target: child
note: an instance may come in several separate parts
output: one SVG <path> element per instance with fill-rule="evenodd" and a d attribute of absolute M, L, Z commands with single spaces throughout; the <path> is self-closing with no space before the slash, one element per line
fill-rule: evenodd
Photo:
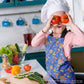
<path fill-rule="evenodd" d="M 84 33 L 79 29 L 77 25 L 74 24 L 70 15 L 68 14 L 67 13 L 69 20 L 69 22 L 67 23 L 62 23 L 60 20 L 57 24 L 53 24 L 51 23 L 52 19 L 55 15 L 60 17 L 64 14 L 69 12 L 69 7 L 66 1 L 64 0 L 47 0 L 46 4 L 43 7 L 41 13 L 41 18 L 42 22 L 46 23 L 46 26 L 33 38 L 32 42 L 32 46 L 34 47 L 38 47 L 42 45 L 45 45 L 46 59 L 46 69 L 50 76 L 55 80 L 57 84 L 76 84 L 74 72 L 71 66 L 70 62 L 71 58 L 70 55 L 70 51 L 72 47 L 72 46 L 76 45 L 80 46 L 84 46 Z M 67 32 L 66 26 L 70 26 L 71 28 L 74 32 L 75 33 L 68 31 Z M 49 29 L 52 29 L 52 33 L 48 33 Z"/>

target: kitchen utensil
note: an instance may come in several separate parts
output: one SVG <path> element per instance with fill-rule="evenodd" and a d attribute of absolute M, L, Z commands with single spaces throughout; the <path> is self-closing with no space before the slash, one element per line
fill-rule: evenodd
<path fill-rule="evenodd" d="M 39 24 L 40 22 L 40 18 L 39 20 L 38 16 L 35 15 L 32 20 L 32 24 Z"/>
<path fill-rule="evenodd" d="M 21 26 L 24 25 L 24 21 L 21 17 L 17 19 L 19 20 L 16 21 L 17 26 Z"/>
<path fill-rule="evenodd" d="M 9 27 L 10 26 L 10 22 L 8 20 L 4 20 L 3 22 L 2 20 L 2 26 L 5 27 Z"/>

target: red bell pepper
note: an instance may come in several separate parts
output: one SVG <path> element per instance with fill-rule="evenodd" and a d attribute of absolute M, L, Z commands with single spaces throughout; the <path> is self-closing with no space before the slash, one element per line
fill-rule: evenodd
<path fill-rule="evenodd" d="M 11 73 L 12 66 L 11 66 L 8 68 L 4 70 L 8 73 Z"/>

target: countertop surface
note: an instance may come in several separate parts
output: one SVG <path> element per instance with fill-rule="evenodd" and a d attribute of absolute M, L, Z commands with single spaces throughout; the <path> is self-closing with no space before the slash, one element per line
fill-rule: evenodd
<path fill-rule="evenodd" d="M 39 63 L 37 60 L 28 60 L 26 61 L 25 61 L 20 65 L 21 69 L 21 73 L 25 73 L 25 69 L 24 71 L 23 67 L 26 63 L 27 64 L 31 65 L 32 67 L 30 71 L 31 72 L 37 72 L 43 75 L 45 79 L 46 78 L 47 79 L 49 83 L 47 84 L 58 84 L 56 83 L 55 82 L 48 74 L 44 69 Z M 9 74 L 9 76 L 13 74 L 7 73 L 1 68 L 1 63 L 0 65 L 0 78 L 3 77 L 8 76 Z M 1 83 L 0 82 L 0 84 L 1 84 Z"/>

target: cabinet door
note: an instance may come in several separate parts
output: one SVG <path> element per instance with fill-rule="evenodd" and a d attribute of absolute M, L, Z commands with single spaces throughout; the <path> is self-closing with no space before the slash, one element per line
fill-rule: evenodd
<path fill-rule="evenodd" d="M 47 1 L 45 0 L 16 0 L 17 6 L 21 6 L 34 5 L 38 5 L 43 4 Z"/>
<path fill-rule="evenodd" d="M 15 0 L 1 0 L 0 3 L 0 8 L 11 7 L 15 6 L 14 1 Z"/>

